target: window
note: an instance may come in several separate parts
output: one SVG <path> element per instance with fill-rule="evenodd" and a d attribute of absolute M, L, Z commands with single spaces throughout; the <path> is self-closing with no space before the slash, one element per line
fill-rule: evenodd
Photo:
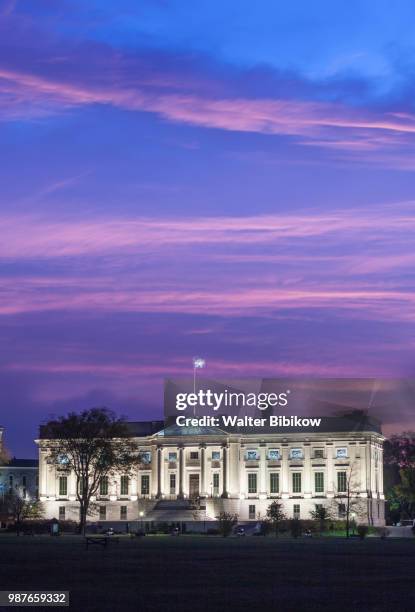
<path fill-rule="evenodd" d="M 340 503 L 338 506 L 338 514 L 339 518 L 344 518 L 346 515 L 346 506 L 344 503 Z"/>
<path fill-rule="evenodd" d="M 292 448 L 290 451 L 290 459 L 297 460 L 302 460 L 304 455 L 303 454 L 303 450 L 300 448 Z"/>
<path fill-rule="evenodd" d="M 150 464 L 151 462 L 151 452 L 149 451 L 141 451 L 139 455 L 139 459 L 142 464 Z"/>
<path fill-rule="evenodd" d="M 252 520 L 256 518 L 256 506 L 254 505 L 249 505 L 249 519 Z"/>
<path fill-rule="evenodd" d="M 67 465 L 69 462 L 69 458 L 64 454 L 60 454 L 58 457 L 58 463 L 61 465 Z"/>
<path fill-rule="evenodd" d="M 177 461 L 177 452 L 169 452 L 168 455 L 168 461 L 171 463 L 176 463 Z"/>
<path fill-rule="evenodd" d="M 323 507 L 323 504 L 315 504 L 315 510 L 316 512 L 320 511 Z"/>
<path fill-rule="evenodd" d="M 127 506 L 121 506 L 120 509 L 120 520 L 127 520 Z"/>
<path fill-rule="evenodd" d="M 347 458 L 348 456 L 348 450 L 346 447 L 336 448 L 336 458 Z"/>
<path fill-rule="evenodd" d="M 324 491 L 324 473 L 322 472 L 315 472 L 315 492 L 318 493 L 323 493 Z"/>
<path fill-rule="evenodd" d="M 99 491 L 101 496 L 107 496 L 108 494 L 109 487 L 108 484 L 108 478 L 109 477 L 105 476 L 101 478 L 100 483 L 100 491 Z"/>
<path fill-rule="evenodd" d="M 170 494 L 173 495 L 176 493 L 176 475 L 174 474 L 170 474 Z"/>
<path fill-rule="evenodd" d="M 220 459 L 220 451 L 212 451 L 212 460 L 215 461 L 219 461 Z"/>
<path fill-rule="evenodd" d="M 99 507 L 99 520 L 104 521 L 106 520 L 106 507 L 107 506 L 103 505 Z"/>
<path fill-rule="evenodd" d="M 270 492 L 271 494 L 275 494 L 279 492 L 279 473 L 270 473 Z"/>
<path fill-rule="evenodd" d="M 314 449 L 314 458 L 319 459 L 324 459 L 324 450 L 322 449 Z"/>
<path fill-rule="evenodd" d="M 27 481 L 26 476 L 23 476 L 22 479 L 22 483 L 23 487 L 26 487 L 27 485 Z"/>
<path fill-rule="evenodd" d="M 292 475 L 292 487 L 293 493 L 301 493 L 302 488 L 301 477 L 301 473 L 299 472 L 294 472 Z"/>
<path fill-rule="evenodd" d="M 66 476 L 63 476 L 59 477 L 59 496 L 63 496 L 61 497 L 67 496 L 67 478 Z"/>
<path fill-rule="evenodd" d="M 121 496 L 125 496 L 128 495 L 129 489 L 129 477 L 125 475 L 124 474 L 121 478 L 120 484 L 121 484 L 120 488 L 120 492 Z"/>
<path fill-rule="evenodd" d="M 246 460 L 249 461 L 255 461 L 259 460 L 259 454 L 257 450 L 247 450 L 246 453 Z"/>
<path fill-rule="evenodd" d="M 341 472 L 337 472 L 337 490 L 339 493 L 343 493 L 347 491 L 347 481 L 346 472 L 342 471 Z"/>
<path fill-rule="evenodd" d="M 190 454 L 190 459 L 193 460 L 198 460 L 199 456 L 199 453 L 196 451 L 191 451 Z"/>
<path fill-rule="evenodd" d="M 257 493 L 257 474 L 255 473 L 252 473 L 248 474 L 248 492 L 249 494 L 253 494 Z"/>
<path fill-rule="evenodd" d="M 296 519 L 300 519 L 300 504 L 294 504 L 293 507 L 293 518 Z"/>
<path fill-rule="evenodd" d="M 26 499 L 27 497 L 27 490 L 24 486 L 23 491 L 23 499 Z"/>
<path fill-rule="evenodd" d="M 149 475 L 142 475 L 141 478 L 141 495 L 149 495 L 150 489 L 150 480 Z"/>
<path fill-rule="evenodd" d="M 213 476 L 213 493 L 214 495 L 218 495 L 219 493 L 219 473 L 214 473 Z"/>
<path fill-rule="evenodd" d="M 12 494 L 13 490 L 13 477 L 11 474 L 9 477 L 9 494 Z"/>
<path fill-rule="evenodd" d="M 65 506 L 59 506 L 59 519 L 60 521 L 64 521 L 65 519 Z"/>
<path fill-rule="evenodd" d="M 273 461 L 279 461 L 281 457 L 280 456 L 280 451 L 277 449 L 269 449 L 268 452 L 268 460 Z"/>

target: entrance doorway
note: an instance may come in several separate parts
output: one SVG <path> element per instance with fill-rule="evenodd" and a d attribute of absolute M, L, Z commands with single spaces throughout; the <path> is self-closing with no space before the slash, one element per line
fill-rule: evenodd
<path fill-rule="evenodd" d="M 189 477 L 189 498 L 192 499 L 199 497 L 199 474 L 190 474 Z"/>

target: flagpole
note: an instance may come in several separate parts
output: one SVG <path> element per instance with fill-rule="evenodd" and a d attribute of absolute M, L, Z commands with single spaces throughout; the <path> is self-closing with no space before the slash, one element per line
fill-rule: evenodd
<path fill-rule="evenodd" d="M 193 367 L 193 392 L 195 395 L 196 391 L 196 367 L 194 362 Z"/>
<path fill-rule="evenodd" d="M 198 357 L 194 357 L 193 360 L 193 393 L 196 394 L 196 370 L 205 367 L 205 360 L 202 358 Z M 193 406 L 193 416 L 195 416 L 195 414 L 196 406 Z"/>

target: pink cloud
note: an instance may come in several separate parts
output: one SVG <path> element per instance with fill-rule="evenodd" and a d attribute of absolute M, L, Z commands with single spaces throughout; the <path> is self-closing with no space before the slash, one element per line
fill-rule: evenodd
<path fill-rule="evenodd" d="M 91 78 L 87 81 L 66 80 L 36 75 L 2 67 L 0 71 L 1 108 L 4 117 L 34 116 L 63 111 L 69 108 L 94 104 L 110 105 L 125 110 L 154 113 L 168 120 L 201 127 L 232 131 L 290 136 L 305 139 L 302 143 L 344 150 L 361 151 L 374 151 L 408 144 L 407 137 L 412 137 L 415 131 L 415 116 L 411 114 L 378 112 L 348 107 L 342 104 L 311 101 L 272 99 L 255 99 L 223 95 L 210 95 L 175 91 L 180 85 L 180 81 L 170 84 L 170 92 L 166 93 L 166 87 L 160 87 L 161 79 L 157 79 L 156 87 L 151 87 L 152 83 L 129 80 L 119 75 L 115 88 L 112 80 Z"/>
<path fill-rule="evenodd" d="M 224 244 L 247 245 L 274 243 L 279 241 L 323 237 L 335 240 L 361 237 L 365 240 L 379 239 L 380 235 L 392 237 L 399 234 L 399 241 L 415 229 L 415 212 L 406 205 L 402 209 L 398 203 L 393 209 L 389 206 L 368 210 L 333 210 L 329 212 L 314 210 L 296 214 L 283 213 L 272 215 L 229 217 L 199 217 L 179 219 L 173 218 L 107 218 L 55 221 L 34 216 L 0 216 L 0 227 L 2 231 L 2 240 L 0 244 L 0 257 L 11 258 L 39 257 L 43 258 L 87 254 L 91 255 L 124 251 L 149 253 L 173 246 Z"/>
<path fill-rule="evenodd" d="M 305 310 L 330 310 L 355 318 L 368 318 L 414 322 L 415 293 L 410 279 L 401 275 L 403 270 L 410 271 L 415 261 L 412 251 L 415 217 L 411 203 L 406 203 L 380 207 L 372 210 L 312 211 L 303 213 L 245 217 L 155 218 L 104 218 L 52 221 L 30 216 L 4 216 L 1 220 L 2 241 L 0 245 L 0 257 L 5 261 L 33 260 L 56 264 L 64 258 L 78 256 L 89 262 L 94 274 L 71 273 L 60 276 L 49 274 L 47 264 L 42 274 L 0 278 L 0 315 L 59 310 L 177 313 L 228 316 L 264 315 L 269 316 L 292 316 Z M 131 266 L 131 261 L 146 262 L 146 266 Z"/>
<path fill-rule="evenodd" d="M 312 283 L 298 282 L 293 286 L 269 282 L 260 277 L 261 287 L 250 284 L 242 277 L 234 280 L 233 285 L 227 286 L 225 278 L 216 286 L 201 283 L 194 289 L 192 282 L 176 281 L 172 290 L 170 279 L 161 279 L 157 282 L 143 284 L 140 277 L 117 278 L 117 290 L 114 292 L 114 278 L 83 279 L 79 282 L 76 278 L 60 279 L 45 279 L 20 278 L 17 286 L 15 279 L 0 279 L 0 288 L 3 298 L 0 308 L 0 315 L 49 311 L 82 311 L 202 314 L 216 316 L 278 315 L 281 310 L 288 311 L 319 309 L 351 314 L 383 320 L 415 321 L 415 295 L 413 290 L 390 286 L 378 286 L 372 283 L 362 283 L 360 287 L 353 282 L 347 283 L 326 281 L 322 286 L 315 287 Z"/>
<path fill-rule="evenodd" d="M 189 362 L 185 360 L 168 360 L 163 364 L 150 364 L 143 355 L 140 363 L 134 364 L 121 362 L 107 364 L 74 362 L 18 362 L 5 364 L 1 369 L 8 371 L 40 372 L 54 374 L 77 374 L 101 377 L 102 376 L 126 379 L 134 379 L 138 376 L 154 378 L 175 376 L 180 377 L 186 377 L 190 375 Z M 220 359 L 216 359 L 209 362 L 209 376 L 300 376 L 352 376 L 355 369 L 353 365 L 347 366 L 343 364 L 305 363 L 294 361 L 258 361 L 252 362 L 244 360 L 231 362 Z"/>

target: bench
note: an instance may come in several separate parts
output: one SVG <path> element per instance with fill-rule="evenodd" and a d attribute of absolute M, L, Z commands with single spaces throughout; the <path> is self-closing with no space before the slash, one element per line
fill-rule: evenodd
<path fill-rule="evenodd" d="M 90 545 L 96 545 L 106 548 L 109 542 L 110 541 L 115 541 L 119 544 L 119 538 L 115 536 L 85 536 L 86 546 L 87 551 Z"/>

